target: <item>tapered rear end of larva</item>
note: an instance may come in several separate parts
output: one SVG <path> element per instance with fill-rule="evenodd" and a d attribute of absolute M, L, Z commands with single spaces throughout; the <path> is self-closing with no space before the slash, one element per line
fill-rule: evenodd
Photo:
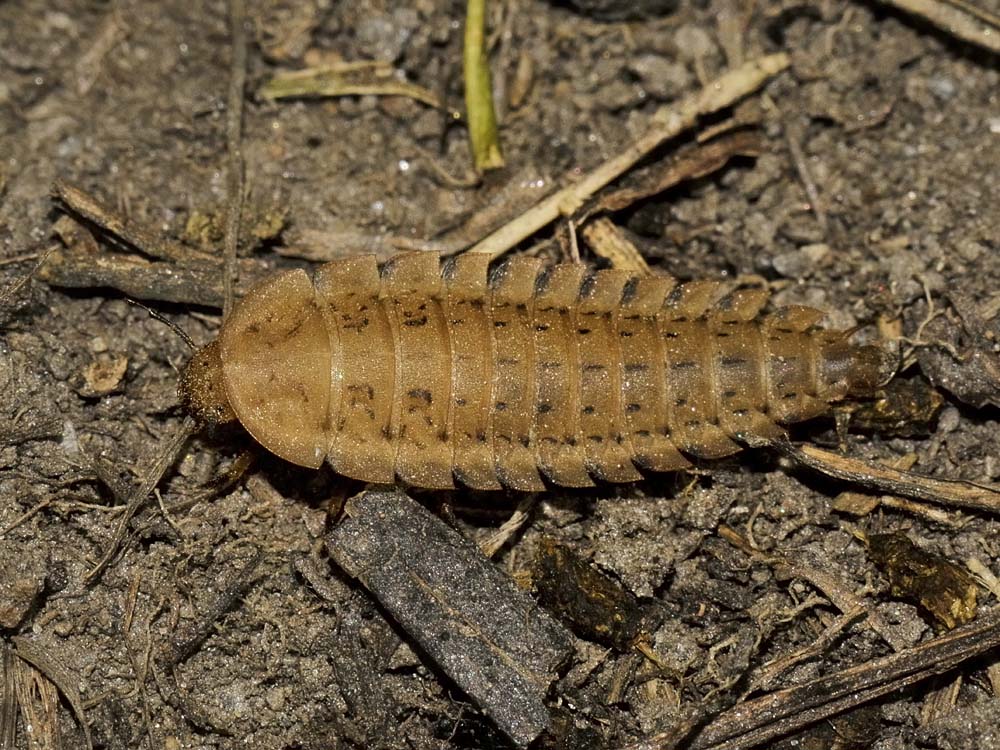
<path fill-rule="evenodd" d="M 820 335 L 820 350 L 817 371 L 818 389 L 822 397 L 832 401 L 850 396 L 860 398 L 871 397 L 895 375 L 899 365 L 898 358 L 882 347 L 873 345 L 856 346 L 848 341 L 851 332 L 825 332 Z"/>
<path fill-rule="evenodd" d="M 316 299 L 312 282 L 302 270 L 280 273 L 258 284 L 238 303 L 223 327 L 218 341 L 222 367 L 222 379 L 230 405 L 245 429 L 268 450 L 293 463 L 317 469 L 326 457 L 329 430 L 328 415 L 331 381 L 331 349 L 329 333 Z"/>
<path fill-rule="evenodd" d="M 766 354 L 764 359 L 768 384 L 768 412 L 776 421 L 785 424 L 803 421 L 828 413 L 831 404 L 849 397 L 869 397 L 896 373 L 898 362 L 889 352 L 878 346 L 859 346 L 849 342 L 853 331 L 837 331 L 823 330 L 816 327 L 824 313 L 808 307 L 792 306 L 778 310 L 763 319 L 760 330 Z"/>

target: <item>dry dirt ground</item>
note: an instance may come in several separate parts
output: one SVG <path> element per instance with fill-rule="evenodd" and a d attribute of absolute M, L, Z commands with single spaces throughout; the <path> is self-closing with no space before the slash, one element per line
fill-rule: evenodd
<path fill-rule="evenodd" d="M 176 333 L 110 289 L 61 290 L 34 278 L 4 297 L 0 320 L 0 531 L 0 551 L 0 637 L 69 686 L 99 748 L 507 748 L 488 720 L 400 638 L 369 598 L 321 555 L 327 498 L 352 490 L 326 472 L 315 475 L 264 457 L 238 488 L 193 505 L 247 444 L 234 434 L 193 439 L 159 488 L 166 516 L 152 497 L 133 522 L 122 551 L 92 585 L 83 580 L 108 545 L 121 508 L 113 487 L 130 487 L 149 467 L 181 419 L 175 396 L 177 369 L 190 354 Z M 498 5 L 494 68 L 505 87 L 501 131 L 508 168 L 495 182 L 511 201 L 601 163 L 644 129 L 649 114 L 747 58 L 787 50 L 794 63 L 739 110 L 765 137 L 766 151 L 616 215 L 651 261 L 683 278 L 758 274 L 772 283 L 780 303 L 805 303 L 828 310 L 837 327 L 897 320 L 906 338 L 956 337 L 956 307 L 979 320 L 986 341 L 999 335 L 1000 75 L 996 58 L 874 3 L 701 0 L 637 20 L 604 20 L 539 0 L 516 0 Z M 714 700 L 721 709 L 747 687 L 750 670 L 812 642 L 839 612 L 812 585 L 746 557 L 716 536 L 721 524 L 751 533 L 762 550 L 785 552 L 838 578 L 884 618 L 904 646 L 932 637 L 936 626 L 920 608 L 894 597 L 855 532 L 903 531 L 924 548 L 959 562 L 974 558 L 1000 574 L 996 516 L 948 511 L 939 519 L 885 507 L 861 518 L 832 511 L 832 499 L 846 487 L 786 465 L 759 450 L 702 471 L 585 493 L 551 492 L 498 559 L 513 575 L 526 568 L 544 534 L 567 544 L 665 615 L 649 642 L 667 669 L 582 639 L 550 697 L 560 728 L 553 747 L 616 747 L 668 728 Z M 55 240 L 51 184 L 66 179 L 167 237 L 222 253 L 218 221 L 226 207 L 226 104 L 231 47 L 225 2 L 13 0 L 0 5 L 0 287 L 9 291 Z M 243 144 L 248 190 L 244 222 L 282 215 L 282 235 L 243 243 L 251 276 L 307 262 L 278 254 L 315 232 L 422 239 L 438 237 L 487 203 L 492 188 L 464 186 L 470 163 L 465 127 L 447 113 L 406 98 L 363 96 L 324 101 L 264 102 L 255 93 L 273 71 L 320 60 L 383 60 L 460 110 L 463 2 L 253 1 L 246 10 L 251 23 Z M 988 659 L 879 702 L 845 724 L 825 725 L 794 741 L 811 747 L 946 748 L 1000 747 L 1000 704 L 987 677 Z M 986 482 L 1000 480 L 998 409 L 966 403 L 953 380 L 940 418 L 924 436 L 851 435 L 848 451 L 877 459 L 914 454 L 919 472 Z M 888 653 L 886 642 L 859 622 L 766 688 L 789 684 Z M 485 538 L 511 513 L 516 500 L 420 495 L 436 511 L 447 505 L 468 536 Z M 35 737 L 55 715 L 64 748 L 85 746 L 68 701 L 40 688 L 22 698 L 36 706 Z M 212 339 L 221 319 L 215 309 L 153 303 L 200 344 Z M 161 658 L 235 586 L 236 592 L 171 677 Z M 802 429 L 798 437 L 837 446 L 829 423 Z M 552 259 L 563 250 L 545 232 L 526 244 Z M 12 747 L 56 747 L 28 744 L 22 720 Z M 930 303 L 943 315 L 920 331 Z M 816 188 L 812 205 L 800 165 Z"/>

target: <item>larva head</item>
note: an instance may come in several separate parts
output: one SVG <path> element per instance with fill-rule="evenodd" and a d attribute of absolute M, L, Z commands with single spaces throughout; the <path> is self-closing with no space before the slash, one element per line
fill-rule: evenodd
<path fill-rule="evenodd" d="M 180 398 L 193 415 L 211 423 L 236 419 L 264 448 L 295 464 L 317 469 L 323 463 L 328 447 L 328 414 L 331 385 L 331 346 L 329 334 L 310 279 L 302 270 L 278 273 L 252 288 L 233 310 L 221 329 L 218 340 L 196 354 L 181 379 Z"/>
<path fill-rule="evenodd" d="M 183 408 L 197 420 L 200 425 L 211 426 L 231 422 L 238 418 L 229 403 L 223 380 L 222 362 L 219 352 L 219 341 L 214 341 L 196 352 L 182 372 L 178 387 L 178 394 Z"/>
<path fill-rule="evenodd" d="M 849 334 L 843 334 L 821 349 L 819 373 L 823 387 L 827 388 L 832 396 L 839 398 L 850 396 L 862 398 L 872 396 L 896 374 L 898 367 L 898 358 L 882 347 L 873 345 L 856 346 L 848 342 Z"/>

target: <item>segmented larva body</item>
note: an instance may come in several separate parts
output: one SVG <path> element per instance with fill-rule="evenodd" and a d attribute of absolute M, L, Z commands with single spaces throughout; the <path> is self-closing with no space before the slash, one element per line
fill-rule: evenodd
<path fill-rule="evenodd" d="M 312 280 L 301 270 L 280 273 L 255 286 L 235 308 L 216 341 L 195 355 L 181 379 L 181 398 L 190 410 L 207 422 L 237 419 L 265 448 L 294 463 L 317 468 L 326 459 L 338 473 L 370 482 L 450 489 L 456 480 L 476 489 L 542 490 L 545 478 L 560 486 L 592 486 L 594 477 L 618 483 L 641 479 L 638 467 L 660 472 L 689 467 L 689 457 L 714 458 L 736 453 L 748 439 L 782 437 L 782 425 L 819 416 L 847 394 L 870 392 L 892 373 L 881 348 L 849 344 L 849 332 L 816 329 L 822 312 L 791 306 L 761 317 L 767 294 L 761 289 L 742 289 L 724 296 L 718 282 L 685 283 L 609 270 L 590 272 L 578 263 L 545 267 L 536 258 L 514 257 L 489 276 L 487 256 L 467 253 L 441 266 L 436 254 L 398 255 L 379 271 L 373 255 L 323 264 Z"/>

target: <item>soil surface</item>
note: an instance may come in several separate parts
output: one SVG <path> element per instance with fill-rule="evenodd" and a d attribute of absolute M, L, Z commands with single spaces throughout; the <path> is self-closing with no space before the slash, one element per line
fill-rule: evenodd
<path fill-rule="evenodd" d="M 232 490 L 217 485 L 251 441 L 235 432 L 196 437 L 131 523 L 120 552 L 92 584 L 84 579 L 108 547 L 129 491 L 146 474 L 183 420 L 176 398 L 177 370 L 191 355 L 178 334 L 112 289 L 60 289 L 26 275 L 56 239 L 52 184 L 64 179 L 166 238 L 220 255 L 227 200 L 226 108 L 231 50 L 227 5 L 219 1 L 100 2 L 20 0 L 0 4 L 0 440 L 0 637 L 61 687 L 21 691 L 35 720 L 19 720 L 16 747 L 86 746 L 70 703 L 81 709 L 99 748 L 505 748 L 507 740 L 322 552 L 328 503 L 359 489 L 325 471 L 309 473 L 263 455 Z M 802 303 L 828 310 L 831 325 L 903 335 L 909 377 L 928 375 L 947 387 L 943 412 L 921 435 L 851 434 L 846 451 L 878 460 L 912 455 L 920 473 L 990 483 L 1000 479 L 997 394 L 963 392 L 965 373 L 948 352 L 1000 340 L 1000 75 L 997 58 L 871 2 L 649 3 L 646 17 L 588 16 L 586 8 L 529 0 L 491 3 L 492 52 L 507 169 L 474 187 L 462 110 L 462 2 L 252 1 L 242 148 L 247 175 L 240 285 L 277 268 L 310 265 L 301 256 L 325 237 L 327 252 L 359 252 L 387 235 L 414 241 L 442 237 L 489 203 L 528 206 L 541 193 L 607 160 L 646 129 L 650 114 L 747 59 L 783 50 L 793 64 L 735 111 L 764 138 L 765 151 L 614 215 L 654 266 L 683 278 L 759 275 L 772 285 L 776 304 Z M 618 747 L 729 706 L 745 692 L 775 689 L 889 653 L 892 646 L 859 619 L 818 653 L 761 685 L 753 681 L 759 667 L 811 644 L 840 613 L 825 593 L 735 549 L 717 534 L 724 523 L 769 553 L 782 553 L 837 578 L 889 624 L 897 648 L 932 638 L 940 625 L 921 607 L 897 597 L 867 553 L 862 534 L 900 530 L 924 549 L 961 564 L 973 558 L 1000 575 L 1000 545 L 995 516 L 946 511 L 939 517 L 885 506 L 860 517 L 833 511 L 834 497 L 850 488 L 757 452 L 632 486 L 546 493 L 497 559 L 512 575 L 523 576 L 546 536 L 567 545 L 661 614 L 647 641 L 661 662 L 578 638 L 575 655 L 551 690 L 552 747 Z M 999 748 L 1000 704 L 991 687 L 987 659 L 787 741 L 809 746 L 894 748 Z M 443 110 L 400 96 L 266 102 L 256 92 L 275 71 L 326 62 L 380 60 L 443 99 Z M 456 494 L 416 494 L 477 541 L 489 537 L 517 506 L 517 497 Z M 150 303 L 202 345 L 217 332 L 222 315 L 210 306 Z M 562 259 L 564 246 L 547 230 L 518 249 Z M 799 429 L 795 437 L 837 447 L 829 421 Z M 979 346 L 985 376 L 998 354 Z M 101 253 L 122 253 L 102 239 Z"/>

